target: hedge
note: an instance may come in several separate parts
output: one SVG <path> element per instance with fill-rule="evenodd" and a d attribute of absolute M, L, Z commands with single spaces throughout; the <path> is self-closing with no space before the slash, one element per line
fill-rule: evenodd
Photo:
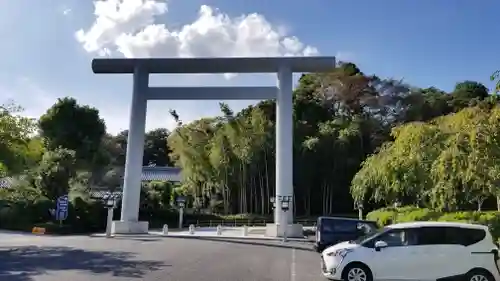
<path fill-rule="evenodd" d="M 425 208 L 421 208 L 410 206 L 396 209 L 394 208 L 384 208 L 373 211 L 367 214 L 367 219 L 370 220 L 376 221 L 378 225 L 382 227 L 394 223 L 418 221 L 438 221 L 461 222 L 472 223 L 486 225 L 489 227 L 491 232 L 495 239 L 500 239 L 500 212 L 496 211 L 470 211 L 448 212 L 441 212 Z"/>
<path fill-rule="evenodd" d="M 102 203 L 90 200 L 86 201 L 80 197 L 76 197 L 69 201 L 68 218 L 63 222 L 62 226 L 51 216 L 49 210 L 55 207 L 56 203 L 46 199 L 41 199 L 34 202 L 0 200 L 0 229 L 26 231 L 31 232 L 33 227 L 42 227 L 46 228 L 47 234 L 79 234 L 101 232 L 105 230 L 107 214 L 107 210 Z M 161 228 L 165 224 L 173 227 L 177 227 L 179 218 L 179 214 L 176 209 L 168 208 L 144 208 L 139 211 L 139 220 L 148 221 L 151 228 Z M 189 223 L 242 219 L 262 219 L 262 218 L 249 215 L 243 215 L 223 216 L 212 214 L 184 214 L 184 224 L 185 228 Z M 117 207 L 114 211 L 114 218 L 118 219 L 120 216 L 121 209 Z"/>

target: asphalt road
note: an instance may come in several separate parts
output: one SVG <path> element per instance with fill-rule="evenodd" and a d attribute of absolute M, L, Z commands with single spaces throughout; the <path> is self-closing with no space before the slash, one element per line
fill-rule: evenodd
<path fill-rule="evenodd" d="M 151 281 L 192 281 L 196 280 L 211 281 L 306 281 L 325 280 L 320 274 L 320 264 L 318 254 L 310 250 L 312 245 L 300 242 L 258 241 L 236 240 L 231 241 L 176 238 L 132 237 L 111 239 L 84 237 L 58 237 L 23 235 L 0 233 L 0 281 L 47 281 L 57 280 L 86 281 L 130 281 L 134 280 Z"/>

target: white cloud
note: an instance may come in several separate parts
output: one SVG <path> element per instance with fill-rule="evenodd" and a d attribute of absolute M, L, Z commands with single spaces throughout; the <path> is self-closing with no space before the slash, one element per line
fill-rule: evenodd
<path fill-rule="evenodd" d="M 81 29 L 76 32 L 76 37 L 87 52 L 94 52 L 100 55 L 113 55 L 120 54 L 126 57 L 196 57 L 219 56 L 282 56 L 313 55 L 318 53 L 317 49 L 301 42 L 297 37 L 286 35 L 286 29 L 280 26 L 273 26 L 264 16 L 254 13 L 232 18 L 216 9 L 205 5 L 201 6 L 196 20 L 177 29 L 171 29 L 165 25 L 156 23 L 157 16 L 167 16 L 168 8 L 166 1 L 154 0 L 108 0 L 94 2 L 96 19 L 88 30 Z"/>

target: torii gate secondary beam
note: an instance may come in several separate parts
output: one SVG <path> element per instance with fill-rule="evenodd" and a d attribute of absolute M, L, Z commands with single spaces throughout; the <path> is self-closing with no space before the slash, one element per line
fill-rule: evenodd
<path fill-rule="evenodd" d="M 147 105 L 147 100 L 152 99 L 168 100 L 173 99 L 207 100 L 222 99 L 228 100 L 233 99 L 265 99 L 276 98 L 276 196 L 288 196 L 293 197 L 293 121 L 292 82 L 293 72 L 326 72 L 335 68 L 335 57 L 268 57 L 264 58 L 246 57 L 233 57 L 229 58 L 185 58 L 141 59 L 93 59 L 92 64 L 93 73 L 109 73 L 120 74 L 133 73 L 133 89 L 123 191 L 121 220 L 113 223 L 113 233 L 144 233 L 148 231 L 148 222 L 139 222 L 138 217 L 140 194 L 141 172 Z M 199 87 L 180 88 L 176 87 L 149 87 L 149 77 L 151 73 L 265 73 L 277 73 L 278 87 L 209 87 L 205 88 Z M 275 225 L 280 224 L 279 230 L 274 226 L 275 235 L 281 236 L 285 233 L 285 229 L 292 229 L 286 233 L 291 237 L 294 233 L 293 216 L 293 203 L 287 213 L 278 206 L 275 210 Z M 302 235 L 302 227 L 297 229 L 297 235 Z"/>
<path fill-rule="evenodd" d="M 150 87 L 146 94 L 147 100 L 257 100 L 272 99 L 276 98 L 278 87 Z"/>

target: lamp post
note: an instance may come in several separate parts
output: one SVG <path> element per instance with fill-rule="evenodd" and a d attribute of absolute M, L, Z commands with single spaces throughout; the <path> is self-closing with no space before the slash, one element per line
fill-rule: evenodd
<path fill-rule="evenodd" d="M 397 223 L 398 211 L 398 210 L 401 205 L 402 204 L 398 201 L 397 201 L 393 204 L 395 211 L 394 209 L 393 223 Z"/>
<path fill-rule="evenodd" d="M 108 211 L 107 214 L 106 235 L 107 238 L 111 237 L 112 231 L 112 227 L 114 208 L 116 207 L 117 199 L 121 198 L 121 193 L 117 192 L 106 191 L 102 192 L 95 192 L 91 193 L 91 197 L 92 199 L 101 200 L 105 205 Z"/>
<path fill-rule="evenodd" d="M 270 200 L 273 205 L 273 209 L 276 209 L 276 204 L 279 202 L 281 210 L 286 214 L 283 216 L 281 216 L 284 222 L 282 223 L 283 227 L 283 242 L 287 242 L 287 233 L 288 223 L 286 213 L 290 208 L 290 203 L 293 198 L 293 196 L 284 196 L 278 195 L 277 198 L 273 197 L 270 198 Z M 278 230 L 277 233 L 278 235 Z"/>
<path fill-rule="evenodd" d="M 270 196 L 270 201 L 272 204 L 272 209 L 274 210 L 276 207 L 276 203 L 275 198 L 273 195 L 271 198 Z"/>
<path fill-rule="evenodd" d="M 183 213 L 185 205 L 186 200 L 185 197 L 181 196 L 180 196 L 178 197 L 177 197 L 176 201 L 178 205 L 179 209 L 179 229 L 182 229 L 183 225 Z"/>
<path fill-rule="evenodd" d="M 358 216 L 359 220 L 362 220 L 363 218 L 363 211 L 364 207 L 362 202 L 358 202 L 357 205 L 358 212 Z"/>
<path fill-rule="evenodd" d="M 107 216 L 106 233 L 106 237 L 111 237 L 112 225 L 114 209 L 116 205 L 116 198 L 112 195 L 106 199 L 106 206 L 108 211 Z"/>

